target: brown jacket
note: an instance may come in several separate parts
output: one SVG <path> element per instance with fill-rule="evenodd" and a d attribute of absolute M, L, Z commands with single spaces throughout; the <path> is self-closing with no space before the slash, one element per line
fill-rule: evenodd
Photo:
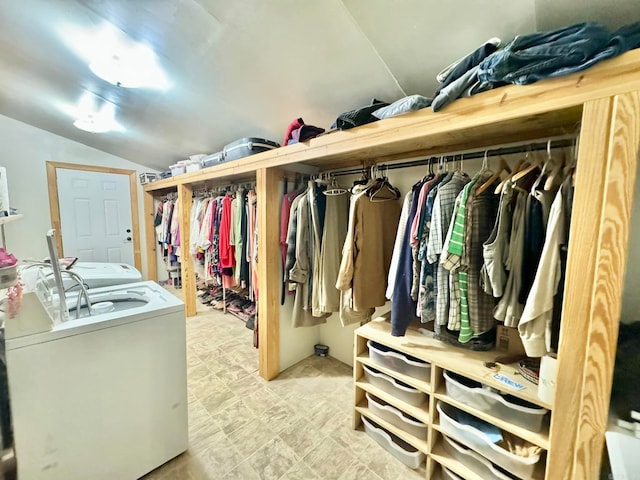
<path fill-rule="evenodd" d="M 353 309 L 357 311 L 365 311 L 372 308 L 384 305 L 386 301 L 385 292 L 388 275 L 400 213 L 400 203 L 398 199 L 384 199 L 381 195 L 372 201 L 365 193 L 356 196 L 351 203 L 350 222 L 346 240 L 343 249 L 343 255 L 336 287 L 344 292 L 352 287 L 352 301 Z"/>

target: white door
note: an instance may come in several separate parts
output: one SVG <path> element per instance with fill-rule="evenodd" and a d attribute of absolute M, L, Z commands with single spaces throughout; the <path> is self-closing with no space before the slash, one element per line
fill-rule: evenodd
<path fill-rule="evenodd" d="M 78 257 L 80 261 L 109 262 L 134 264 L 134 257 L 130 188 L 130 179 L 129 175 L 57 168 L 57 180 L 61 227 L 64 255 Z"/>

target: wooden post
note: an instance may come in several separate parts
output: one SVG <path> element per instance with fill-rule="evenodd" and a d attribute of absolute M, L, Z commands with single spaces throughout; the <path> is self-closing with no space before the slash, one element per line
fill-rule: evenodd
<path fill-rule="evenodd" d="M 181 273 L 183 297 L 185 304 L 186 316 L 189 317 L 196 315 L 196 303 L 195 274 L 193 262 L 193 258 L 189 252 L 190 238 L 190 217 L 192 202 L 192 186 L 189 184 L 182 184 L 178 186 L 179 216 L 180 227 L 181 269 Z"/>
<path fill-rule="evenodd" d="M 257 179 L 256 184 L 258 219 L 258 283 L 259 287 L 258 304 L 259 338 L 259 365 L 260 375 L 267 380 L 275 378 L 280 372 L 280 317 L 281 259 L 281 255 L 279 247 L 279 223 L 280 199 L 281 193 L 279 189 L 280 171 L 274 168 L 261 168 L 256 171 Z"/>
<path fill-rule="evenodd" d="M 546 479 L 577 479 L 598 478 L 608 414 L 622 296 L 640 132 L 640 93 L 634 92 L 585 103 L 582 122 L 567 270 L 567 277 L 560 338 L 556 395 L 550 433 L 551 449 L 548 459 Z"/>
<path fill-rule="evenodd" d="M 143 191 L 143 205 L 144 213 L 143 220 L 145 232 L 146 252 L 146 280 L 158 281 L 157 266 L 157 244 L 154 223 L 155 213 L 153 191 Z"/>

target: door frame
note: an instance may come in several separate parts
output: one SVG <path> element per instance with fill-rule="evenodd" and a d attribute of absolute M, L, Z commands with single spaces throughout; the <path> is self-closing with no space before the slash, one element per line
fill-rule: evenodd
<path fill-rule="evenodd" d="M 65 169 L 106 173 L 120 174 L 129 176 L 130 187 L 132 226 L 135 268 L 142 272 L 141 255 L 141 246 L 140 237 L 137 183 L 137 172 L 134 170 L 122 169 L 89 165 L 47 161 L 46 166 L 50 213 L 52 228 L 58 232 L 56 239 L 58 251 L 60 256 L 64 256 L 57 180 L 57 169 Z"/>

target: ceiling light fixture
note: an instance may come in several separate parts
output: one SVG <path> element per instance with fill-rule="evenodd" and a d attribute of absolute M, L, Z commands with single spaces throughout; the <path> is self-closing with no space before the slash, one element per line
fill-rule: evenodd
<path fill-rule="evenodd" d="M 88 92 L 84 92 L 78 104 L 76 111 L 76 119 L 73 124 L 76 128 L 93 133 L 104 133 L 110 131 L 122 131 L 123 127 L 115 121 L 115 105 L 105 100 L 99 108 L 96 97 Z"/>
<path fill-rule="evenodd" d="M 164 90 L 169 89 L 169 82 L 158 62 L 157 57 L 152 48 L 145 44 L 134 41 L 123 32 L 110 24 L 105 24 L 100 30 L 82 31 L 74 30 L 65 32 L 65 36 L 71 48 L 77 51 L 88 63 L 90 68 L 95 75 L 112 84 L 126 88 L 153 88 Z"/>

